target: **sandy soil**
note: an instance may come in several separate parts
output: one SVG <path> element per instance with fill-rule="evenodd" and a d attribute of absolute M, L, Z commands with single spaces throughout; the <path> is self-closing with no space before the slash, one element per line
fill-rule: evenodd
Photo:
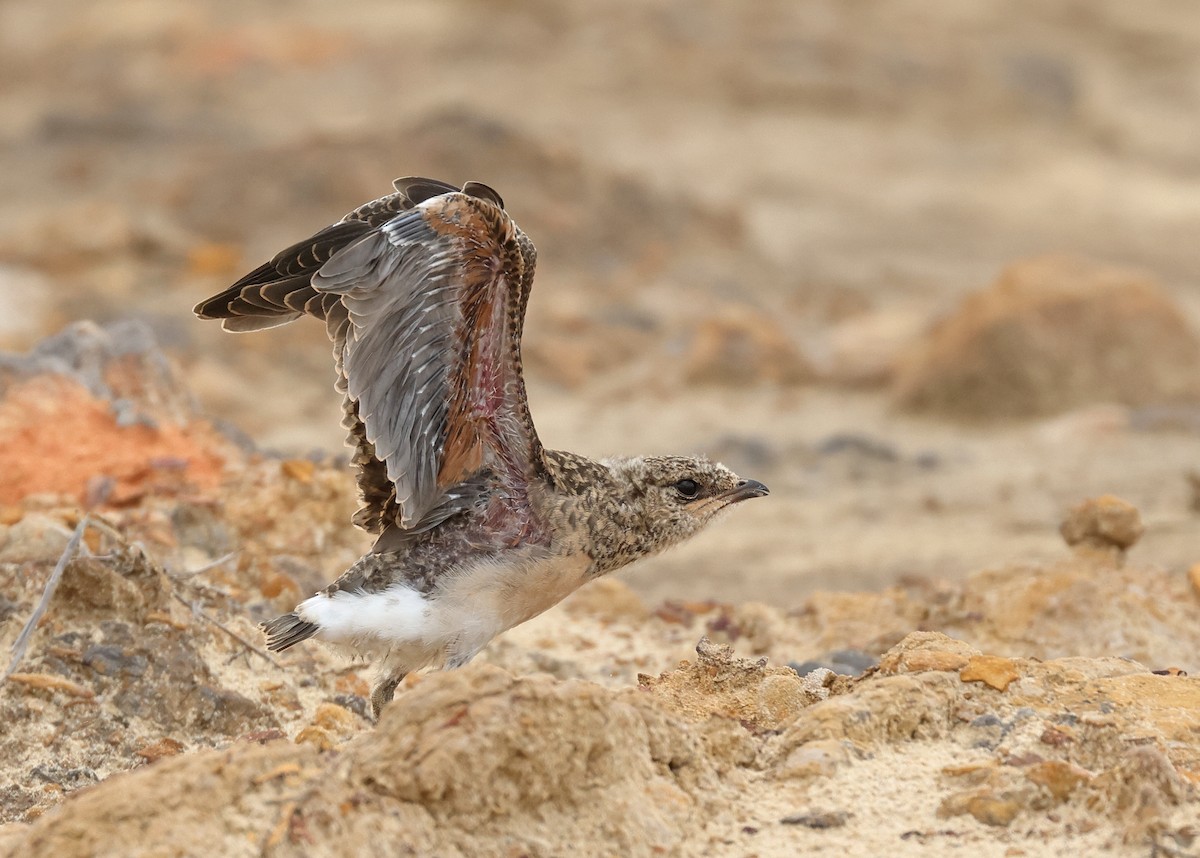
<path fill-rule="evenodd" d="M 94 504 L 116 532 L 88 536 L 93 558 L 72 563 L 20 670 L 33 679 L 0 688 L 6 723 L 0 842 L 58 849 L 71 814 L 42 812 L 86 785 L 105 782 L 68 802 L 83 820 L 111 813 L 126 784 L 181 796 L 229 771 L 192 836 L 240 851 L 330 853 L 383 817 L 405 820 L 386 842 L 419 854 L 559 854 L 616 836 L 629 853 L 785 855 L 822 848 L 865 854 L 967 846 L 979 854 L 1065 854 L 1082 844 L 1195 852 L 1193 681 L 1151 676 L 1112 658 L 1194 671 L 1200 424 L 1196 372 L 1200 255 L 1200 16 L 1187 7 L 1104 2 L 716 3 L 373 2 L 353 4 L 18 3 L 0 7 L 0 150 L 0 350 L 21 354 L 77 319 L 142 322 L 115 335 L 91 332 L 73 367 L 1 363 L 0 641 L 16 639 L 85 504 Z M 209 620 L 254 642 L 253 621 L 340 572 L 365 543 L 343 523 L 353 508 L 327 346 L 317 324 L 236 338 L 190 319 L 189 307 L 287 244 L 380 192 L 403 173 L 488 182 L 541 251 L 526 340 L 530 397 L 544 442 L 590 455 L 706 451 L 774 490 L 696 540 L 498 641 L 477 671 L 416 685 L 421 716 L 372 728 L 355 713 L 364 689 L 359 669 L 318 651 L 268 666 Z M 690 657 L 703 633 L 775 668 L 849 649 L 894 663 L 857 683 L 794 693 L 765 730 L 725 708 L 699 728 L 693 712 L 723 705 L 685 669 L 665 685 L 646 681 Z M 498 823 L 453 787 L 453 753 L 428 777 L 408 765 L 470 698 L 481 702 L 480 744 L 500 760 L 545 755 L 560 769 L 582 754 L 633 775 L 527 774 L 498 762 L 495 801 L 520 822 Z M 1123 562 L 1068 551 L 1058 526 L 1079 501 L 1114 493 L 1138 509 L 1146 531 Z M 650 738 L 633 748 L 564 744 L 552 725 L 518 749 L 496 728 L 529 695 L 560 725 L 580 706 L 601 737 L 626 727 Z M 925 726 L 816 735 L 823 712 L 885 712 L 893 693 L 937 702 Z M 1015 660 L 1013 691 L 961 677 L 979 653 Z M 399 755 L 391 781 L 363 769 L 380 746 Z M 825 830 L 781 818 L 844 811 L 849 817 Z M 236 742 L 274 730 L 301 744 Z M 159 826 L 131 799 L 126 824 Z M 914 670 L 897 652 L 939 652 Z M 237 561 L 179 579 L 235 549 Z M 747 688 L 782 682 L 748 668 Z M 930 629 L 955 640 L 904 639 Z"/>

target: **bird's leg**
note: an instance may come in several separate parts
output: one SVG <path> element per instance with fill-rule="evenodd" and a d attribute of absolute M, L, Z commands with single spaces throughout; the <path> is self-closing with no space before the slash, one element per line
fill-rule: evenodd
<path fill-rule="evenodd" d="M 451 670 L 459 668 L 470 662 L 478 653 L 482 648 L 482 646 L 477 646 L 473 648 L 468 648 L 463 646 L 461 638 L 459 638 L 449 647 L 445 664 L 444 669 Z"/>
<path fill-rule="evenodd" d="M 393 700 L 395 690 L 405 677 L 408 671 L 404 669 L 390 671 L 380 680 L 373 690 L 371 696 L 371 703 L 374 717 L 377 722 L 382 709 L 385 705 Z"/>

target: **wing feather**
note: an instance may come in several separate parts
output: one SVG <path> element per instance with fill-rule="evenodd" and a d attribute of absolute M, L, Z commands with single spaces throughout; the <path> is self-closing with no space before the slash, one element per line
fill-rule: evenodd
<path fill-rule="evenodd" d="M 341 356 L 348 397 L 357 403 L 357 415 L 365 427 L 365 436 L 393 483 L 401 528 L 415 525 L 445 498 L 448 489 L 487 466 L 505 482 L 522 515 L 529 511 L 520 504 L 529 480 L 542 469 L 541 450 L 525 404 L 519 352 L 520 321 L 527 256 L 522 253 L 515 224 L 489 200 L 460 193 L 442 193 L 401 214 L 332 257 L 313 278 L 313 288 L 323 294 L 339 294 L 350 321 Z"/>
<path fill-rule="evenodd" d="M 517 524 L 529 532 L 528 481 L 544 469 L 541 446 L 527 410 L 520 358 L 520 335 L 536 258 L 532 244 L 503 211 L 500 195 L 483 184 L 469 182 L 461 191 L 436 180 L 412 177 L 395 181 L 396 193 L 364 205 L 305 241 L 292 245 L 221 293 L 195 308 L 201 318 L 220 318 L 227 330 L 256 330 L 286 323 L 306 313 L 324 320 L 334 348 L 339 390 L 346 395 L 344 424 L 352 447 L 364 504 L 354 523 L 378 534 L 390 527 L 424 530 L 478 501 L 484 474 L 499 479 Z"/>
<path fill-rule="evenodd" d="M 310 304 L 313 293 L 310 287 L 312 276 L 334 255 L 375 228 L 431 196 L 458 191 L 454 187 L 437 180 L 415 177 L 408 177 L 394 181 L 396 192 L 360 206 L 336 223 L 324 228 L 311 237 L 290 246 L 222 292 L 196 306 L 195 313 L 203 319 L 222 319 L 225 330 L 246 331 L 273 327 L 299 318 L 298 312 L 321 316 L 329 307 L 324 303 Z M 486 186 L 469 183 L 482 189 Z"/>

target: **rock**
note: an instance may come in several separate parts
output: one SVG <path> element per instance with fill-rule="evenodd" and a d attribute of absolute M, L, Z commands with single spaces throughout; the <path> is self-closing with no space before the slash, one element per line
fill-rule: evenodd
<path fill-rule="evenodd" d="M 61 555 L 72 535 L 72 528 L 67 527 L 61 519 L 37 513 L 26 515 L 6 529 L 6 536 L 0 544 L 0 562 L 9 563 L 25 563 L 38 560 L 54 562 Z"/>
<path fill-rule="evenodd" d="M 958 671 L 964 669 L 972 659 L 979 655 L 978 651 L 958 641 L 954 641 L 943 634 L 935 632 L 913 632 L 881 657 L 879 663 L 879 671 L 886 674 L 918 673 L 925 671 Z"/>
<path fill-rule="evenodd" d="M 240 692 L 227 664 L 231 638 L 211 624 L 192 626 L 172 616 L 176 583 L 140 549 L 106 534 L 90 554 L 75 557 L 67 566 L 42 621 L 36 626 L 18 670 L 0 688 L 0 716 L 7 728 L 0 735 L 0 791 L 16 767 L 44 766 L 63 759 L 86 761 L 99 777 L 183 750 L 183 744 L 195 747 L 229 740 L 250 730 L 276 728 L 279 722 L 271 710 Z M 29 587 L 13 586 L 20 579 L 22 566 L 0 562 L 0 586 L 23 599 L 21 617 L 28 615 L 44 584 L 43 574 Z M 12 806 L 33 815 L 58 798 L 48 793 L 30 793 L 17 781 Z M 38 524 L 39 515 L 30 513 L 14 526 Z M 60 549 L 38 559 L 38 564 L 52 565 Z M 181 745 L 173 751 L 164 734 Z M 34 732 L 40 737 L 36 743 L 27 740 Z"/>
<path fill-rule="evenodd" d="M 1098 657 L 1115 653 L 1154 667 L 1176 665 L 1188 671 L 1200 670 L 1200 601 L 1193 593 L 1187 576 L 1148 566 L 1114 565 L 1115 548 L 1078 553 L 1053 564 L 1013 563 L 973 573 L 923 618 L 926 626 L 969 641 L 983 651 L 1017 652 L 1038 658 L 1057 658 L 1075 655 Z"/>
<path fill-rule="evenodd" d="M 100 612 L 121 614 L 132 616 L 141 614 L 146 605 L 146 597 L 136 584 L 111 565 L 91 557 L 80 557 L 71 561 L 64 571 L 63 578 L 56 595 L 57 599 Z"/>
<path fill-rule="evenodd" d="M 0 354 L 0 396 L 8 395 L 11 385 L 42 375 L 66 377 L 84 387 L 93 397 L 106 401 L 118 411 L 123 426 L 136 422 L 151 423 L 161 419 L 182 422 L 195 415 L 195 405 L 171 364 L 159 348 L 153 333 L 145 324 L 135 321 L 122 321 L 103 326 L 85 321 L 71 324 L 58 333 L 42 340 L 26 355 Z"/>
<path fill-rule="evenodd" d="M 1140 539 L 1145 530 L 1138 509 L 1126 501 L 1111 495 L 1105 495 L 1098 498 L 1086 500 L 1075 506 L 1060 526 L 1060 532 L 1068 545 L 1078 549 L 1115 553 L 1119 558 Z"/>
<path fill-rule="evenodd" d="M 763 313 L 744 307 L 736 307 L 703 321 L 697 327 L 685 358 L 684 376 L 688 383 L 736 386 L 764 383 L 779 385 L 801 384 L 815 379 L 815 371 L 777 322 Z"/>
<path fill-rule="evenodd" d="M 164 737 L 141 748 L 136 751 L 137 756 L 141 757 L 148 762 L 154 762 L 160 759 L 178 755 L 185 750 L 184 743 L 169 737 Z"/>
<path fill-rule="evenodd" d="M 1081 786 L 1089 783 L 1092 779 L 1091 773 L 1072 763 L 1061 760 L 1046 760 L 1029 766 L 1025 776 L 1032 783 L 1045 788 L 1056 803 L 1064 802 Z"/>
<path fill-rule="evenodd" d="M 855 744 L 847 739 L 812 739 L 795 745 L 789 748 L 786 754 L 782 754 L 775 760 L 771 770 L 773 777 L 782 780 L 804 780 L 831 776 L 839 769 L 844 768 L 861 756 Z"/>
<path fill-rule="evenodd" d="M 201 842 L 211 854 L 234 855 L 246 854 L 246 828 L 224 830 L 211 824 L 214 817 L 239 809 L 269 831 L 272 821 L 259 805 L 263 798 L 286 802 L 294 784 L 280 777 L 256 783 L 258 777 L 282 763 L 308 763 L 317 752 L 282 743 L 265 745 L 239 745 L 227 751 L 204 750 L 194 753 L 177 755 L 130 773 L 110 778 L 104 791 L 86 790 L 71 814 L 52 813 L 37 820 L 46 835 L 35 844 L 24 838 L 28 856 L 79 856 L 102 853 L 120 840 L 124 855 L 151 855 L 181 836 L 193 845 Z M 127 838 L 126 820 L 132 815 L 142 817 L 136 838 Z M 235 796 L 239 793 L 248 798 L 244 803 Z M 25 837 L 36 836 L 32 827 Z M 151 804 L 159 809 L 148 814 Z"/>
<path fill-rule="evenodd" d="M 1049 256 L 1032 259 L 1009 266 L 993 286 L 970 296 L 953 315 L 941 322 L 906 355 L 895 386 L 896 401 L 905 409 L 959 418 L 1000 419 L 1052 414 L 1094 402 L 1116 402 L 1135 406 L 1200 400 L 1200 342 L 1180 311 L 1159 286 L 1142 275 L 1077 258 Z"/>
<path fill-rule="evenodd" d="M 145 674 L 149 662 L 144 655 L 118 646 L 95 644 L 84 650 L 81 661 L 84 665 L 105 676 L 139 677 Z"/>
<path fill-rule="evenodd" d="M 1127 749 L 1117 765 L 1097 776 L 1093 781 L 1097 801 L 1107 813 L 1117 816 L 1125 821 L 1125 840 L 1130 841 L 1140 840 L 1149 832 L 1162 827 L 1162 820 L 1170 814 L 1172 809 L 1194 795 L 1194 787 L 1184 779 L 1166 754 L 1153 744 Z"/>
<path fill-rule="evenodd" d="M 965 682 L 977 681 L 982 682 L 999 691 L 1005 691 L 1011 682 L 1017 679 L 1020 675 L 1015 662 L 1011 659 L 997 656 L 978 655 L 971 657 L 967 664 L 960 670 L 960 679 Z"/>
<path fill-rule="evenodd" d="M 982 791 L 966 796 L 953 796 L 942 803 L 938 810 L 938 816 L 948 817 L 965 814 L 969 814 L 982 823 L 993 826 L 1006 827 L 1015 819 L 1022 809 L 1021 803 L 1014 799 L 996 795 L 988 791 Z"/>

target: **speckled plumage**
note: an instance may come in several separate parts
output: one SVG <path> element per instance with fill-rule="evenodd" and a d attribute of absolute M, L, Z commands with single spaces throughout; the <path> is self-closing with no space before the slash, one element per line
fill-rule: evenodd
<path fill-rule="evenodd" d="M 686 539 L 732 503 L 766 494 L 765 488 L 701 457 L 649 457 L 595 461 L 564 451 L 544 451 L 528 411 L 519 347 L 537 257 L 533 245 L 504 211 L 501 197 L 485 185 L 470 182 L 460 190 L 435 180 L 408 177 L 395 182 L 396 192 L 360 207 L 337 223 L 294 245 L 195 309 L 200 318 L 220 319 L 230 331 L 250 331 L 280 325 L 307 313 L 325 321 L 331 339 L 362 502 L 353 523 L 379 536 L 373 548 L 331 585 L 290 612 L 265 624 L 269 648 L 279 651 L 314 636 L 350 647 L 382 661 L 382 677 L 371 698 L 377 714 L 405 673 L 428 665 L 456 667 L 470 660 L 495 635 L 544 611 L 587 581 Z"/>

